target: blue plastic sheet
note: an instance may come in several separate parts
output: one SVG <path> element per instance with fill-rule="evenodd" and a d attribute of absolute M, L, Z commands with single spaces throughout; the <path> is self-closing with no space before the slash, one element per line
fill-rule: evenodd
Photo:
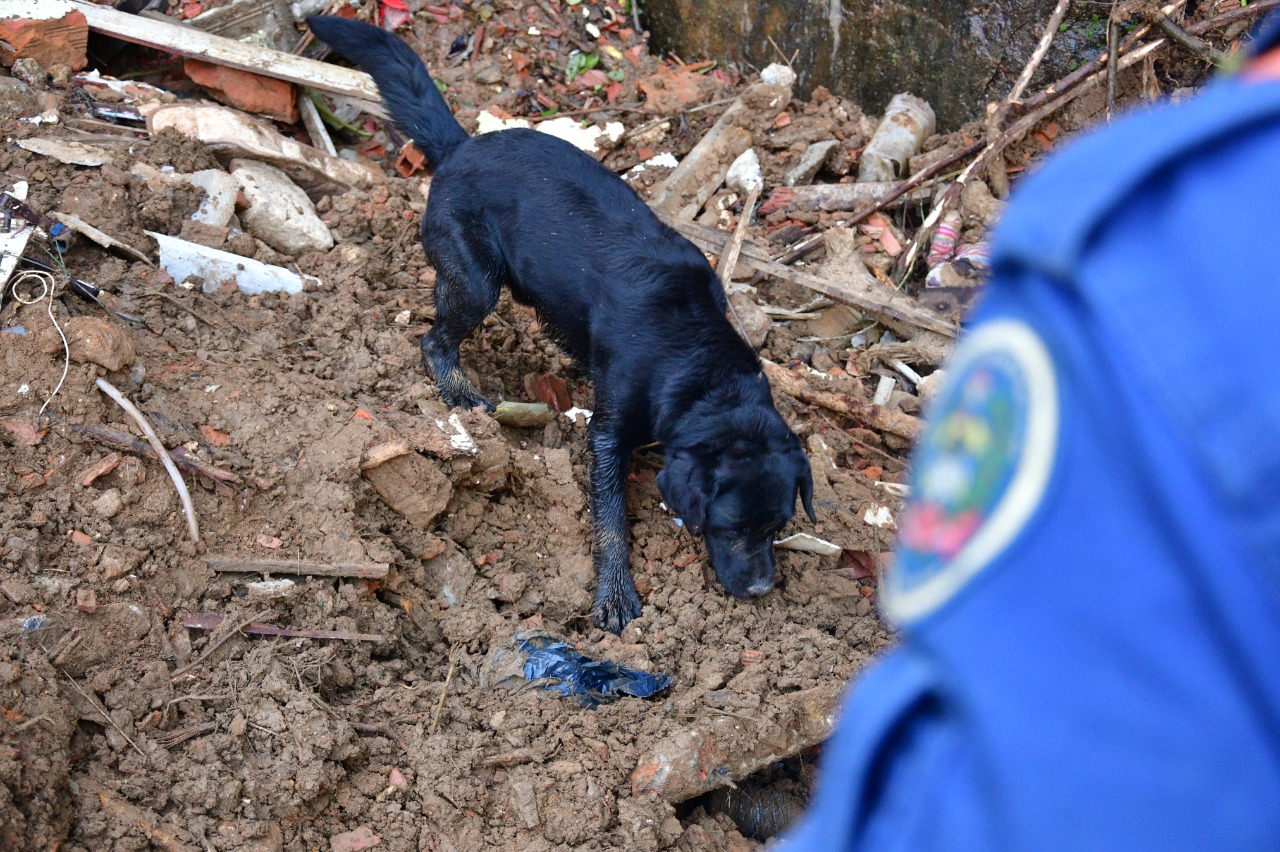
<path fill-rule="evenodd" d="M 534 635 L 526 638 L 517 638 L 516 647 L 527 656 L 524 666 L 524 676 L 531 681 L 546 679 L 551 681 L 544 688 L 577 701 L 586 709 L 594 709 L 602 704 L 611 702 L 624 695 L 647 698 L 667 688 L 672 683 L 668 675 L 653 674 L 606 660 L 596 660 L 580 653 L 571 646 L 545 635 Z"/>

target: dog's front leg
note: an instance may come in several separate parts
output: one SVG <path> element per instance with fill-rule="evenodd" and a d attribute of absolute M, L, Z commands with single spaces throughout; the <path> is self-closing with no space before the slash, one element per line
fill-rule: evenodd
<path fill-rule="evenodd" d="M 590 428 L 589 439 L 592 456 L 591 479 L 591 499 L 594 518 L 594 563 L 597 585 L 591 616 L 594 624 L 617 635 L 630 620 L 641 614 L 642 604 L 630 570 L 630 551 L 626 518 L 624 493 L 630 448 L 623 445 L 598 410 Z"/>

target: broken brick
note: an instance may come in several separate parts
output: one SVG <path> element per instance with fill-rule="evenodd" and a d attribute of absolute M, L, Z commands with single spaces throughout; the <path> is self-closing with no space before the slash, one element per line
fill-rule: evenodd
<path fill-rule="evenodd" d="M 295 86 L 290 83 L 195 59 L 187 59 L 184 63 L 184 74 L 219 101 L 243 111 L 262 115 L 288 123 L 296 123 L 299 118 Z"/>
<path fill-rule="evenodd" d="M 11 18 L 0 20 L 0 63 L 9 68 L 19 58 L 33 58 L 46 68 L 62 64 L 76 71 L 87 66 L 87 43 L 89 30 L 86 18 L 81 12 L 73 10 L 57 18 L 32 19 L 28 18 Z"/>
<path fill-rule="evenodd" d="M 75 599 L 77 608 L 86 613 L 92 613 L 97 609 L 96 594 L 93 589 L 85 588 L 77 588 L 75 595 Z"/>

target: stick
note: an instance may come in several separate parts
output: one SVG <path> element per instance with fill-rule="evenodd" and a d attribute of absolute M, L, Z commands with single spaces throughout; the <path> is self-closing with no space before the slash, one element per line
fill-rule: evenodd
<path fill-rule="evenodd" d="M 942 173 L 961 160 L 978 153 L 985 145 L 985 141 L 979 141 L 956 152 L 898 183 L 895 188 L 864 209 L 856 212 L 845 224 L 851 226 L 886 207 L 921 184 Z"/>
<path fill-rule="evenodd" d="M 864 271 L 855 288 L 851 285 L 796 270 L 771 260 L 761 249 L 744 242 L 739 260 L 742 265 L 810 289 L 859 308 L 866 312 L 889 317 L 908 324 L 952 337 L 958 336 L 956 326 L 915 303 L 911 298 L 881 284 Z M 729 235 L 715 229 L 680 220 L 661 211 L 655 210 L 659 218 L 705 251 L 718 254 L 728 241 Z"/>
<path fill-rule="evenodd" d="M 215 642 L 196 660 L 174 671 L 171 676 L 171 682 L 175 682 L 192 669 L 204 663 L 225 643 L 234 636 L 241 635 L 242 629 L 251 623 L 267 616 L 270 612 L 264 611 L 242 622 Z"/>
<path fill-rule="evenodd" d="M 301 638 L 323 640 L 385 642 L 387 638 L 380 634 L 368 634 L 337 630 L 300 630 L 284 628 L 271 624 L 259 622 L 252 622 L 243 627 L 243 632 L 250 635 L 271 636 L 286 638 Z M 188 614 L 183 619 L 183 625 L 188 628 L 212 630 L 220 626 L 226 618 L 222 614 L 205 612 Z"/>
<path fill-rule="evenodd" d="M 97 378 L 96 385 L 110 397 L 136 421 L 168 472 L 178 492 L 186 517 L 189 535 L 193 543 L 199 544 L 200 540 L 198 525 L 193 504 L 187 487 L 173 460 L 155 432 L 139 410 L 112 385 L 103 378 Z"/>
<path fill-rule="evenodd" d="M 450 684 L 456 668 L 457 663 L 455 655 L 451 651 L 450 658 L 450 663 L 440 697 L 435 709 L 432 722 L 428 731 L 429 736 L 436 733 L 448 690 Z"/>
<path fill-rule="evenodd" d="M 1178 26 L 1169 16 L 1159 12 L 1154 12 L 1155 21 L 1175 43 L 1206 61 L 1220 68 L 1228 67 L 1231 61 L 1229 55 L 1213 48 L 1204 41 L 1191 35 L 1185 30 Z"/>
<path fill-rule="evenodd" d="M 380 104 L 380 97 L 371 77 L 362 72 L 210 34 L 189 26 L 183 26 L 125 13 L 79 0 L 75 0 L 74 7 L 85 15 L 90 29 L 116 38 L 188 57 L 194 57 L 225 66 L 368 102 L 366 109 L 381 118 L 387 117 L 381 108 L 373 109 L 373 104 Z"/>
<path fill-rule="evenodd" d="M 1006 110 L 1008 105 L 1019 100 L 1044 58 L 1061 23 L 1064 18 L 1071 0 L 1059 0 L 1052 13 L 1036 49 L 1012 88 L 1005 100 Z"/>
<path fill-rule="evenodd" d="M 127 733 L 117 725 L 107 712 L 83 690 L 65 670 L 58 669 L 84 699 L 89 703 L 91 707 L 105 719 L 109 725 L 117 731 L 129 744 L 135 751 L 145 759 L 147 756 Z"/>
<path fill-rule="evenodd" d="M 741 216 L 732 236 L 727 242 L 724 250 L 720 257 L 716 272 L 722 281 L 726 282 L 730 280 L 741 251 L 747 228 L 754 213 L 755 207 L 759 197 L 761 187 L 757 184 L 752 186 L 748 191 Z"/>
<path fill-rule="evenodd" d="M 79 435 L 90 438 L 113 449 L 150 458 L 158 458 L 154 449 L 149 444 L 121 431 L 101 426 L 84 426 L 76 424 L 69 424 L 70 430 Z M 203 476 L 215 482 L 230 484 L 239 484 L 242 480 L 237 474 L 209 465 L 188 452 L 184 447 L 177 447 L 167 453 L 178 467 L 191 474 Z"/>
<path fill-rule="evenodd" d="M 231 573 L 276 573 L 309 576 L 342 577 L 369 579 L 380 579 L 386 577 L 390 567 L 388 563 L 324 563 L 300 560 L 260 559 L 230 556 L 208 556 L 204 560 L 214 572 Z"/>
<path fill-rule="evenodd" d="M 379 735 L 384 737 L 394 742 L 404 751 L 408 752 L 408 747 L 404 740 L 388 727 L 368 723 L 356 722 L 352 721 L 347 723 L 357 732 Z"/>
<path fill-rule="evenodd" d="M 923 422 L 917 417 L 875 405 L 870 405 L 833 392 L 814 390 L 800 376 L 780 365 L 762 359 L 763 370 L 774 388 L 800 401 L 818 405 L 872 427 L 912 441 L 917 440 L 923 429 Z"/>
<path fill-rule="evenodd" d="M 198 848 L 181 841 L 157 825 L 158 820 L 154 814 L 110 794 L 95 781 L 87 777 L 76 776 L 75 785 L 84 793 L 95 796 L 103 810 L 108 813 L 125 826 L 138 829 L 152 844 L 169 852 L 194 852 Z"/>

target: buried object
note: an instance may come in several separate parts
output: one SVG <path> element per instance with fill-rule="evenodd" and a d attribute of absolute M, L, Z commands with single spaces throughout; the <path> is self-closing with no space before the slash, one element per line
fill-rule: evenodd
<path fill-rule="evenodd" d="M 668 688 L 672 682 L 670 676 L 649 673 L 608 660 L 595 659 L 578 652 L 574 647 L 540 631 L 516 633 L 509 647 L 496 649 L 490 655 L 481 678 L 483 684 L 488 688 L 500 687 L 514 689 L 537 687 L 576 700 L 584 709 L 592 709 L 625 696 L 648 698 Z"/>

